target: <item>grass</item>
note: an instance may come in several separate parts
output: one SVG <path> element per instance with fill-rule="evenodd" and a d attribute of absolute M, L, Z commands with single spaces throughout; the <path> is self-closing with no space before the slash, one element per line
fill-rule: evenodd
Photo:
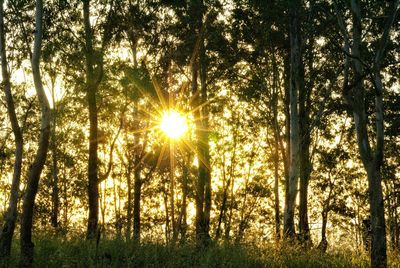
<path fill-rule="evenodd" d="M 253 267 L 369 267 L 369 262 L 366 254 L 344 253 L 335 253 L 323 254 L 315 250 L 305 251 L 299 248 L 287 247 L 243 245 L 213 245 L 205 249 L 199 249 L 191 245 L 178 246 L 174 247 L 151 243 L 144 243 L 140 245 L 119 240 L 108 240 L 100 242 L 98 250 L 93 242 L 88 242 L 82 239 L 74 239 L 66 241 L 55 238 L 43 238 L 35 240 L 35 260 L 34 267 L 54 267 L 58 268 L 77 267 L 202 267 L 236 267 L 240 268 Z M 18 263 L 18 241 L 13 246 L 13 253 L 10 259 L 0 261 L 0 267 L 16 267 Z M 400 267 L 394 264 L 400 264 L 399 256 L 390 258 L 392 267 Z"/>

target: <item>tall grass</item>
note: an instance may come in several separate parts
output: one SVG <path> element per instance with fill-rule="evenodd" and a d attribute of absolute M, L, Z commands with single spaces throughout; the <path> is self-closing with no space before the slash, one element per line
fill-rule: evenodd
<path fill-rule="evenodd" d="M 35 260 L 34 267 L 54 267 L 59 268 L 66 267 L 175 267 L 262 267 L 369 267 L 369 261 L 366 254 L 336 252 L 324 254 L 316 250 L 310 250 L 306 251 L 300 248 L 270 245 L 213 245 L 204 249 L 197 248 L 193 245 L 182 245 L 172 246 L 150 243 L 135 244 L 134 242 L 125 242 L 121 240 L 102 240 L 96 250 L 96 243 L 77 238 L 69 240 L 47 237 L 43 237 L 35 240 Z M 17 241 L 13 246 L 13 253 L 10 259 L 0 261 L 1 267 L 16 267 L 19 259 L 19 246 Z M 390 256 L 390 267 L 400 267 L 400 258 L 396 256 Z"/>

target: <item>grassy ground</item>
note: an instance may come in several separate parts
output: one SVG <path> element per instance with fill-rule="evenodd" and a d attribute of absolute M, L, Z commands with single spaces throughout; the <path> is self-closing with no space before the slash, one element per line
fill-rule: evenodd
<path fill-rule="evenodd" d="M 240 268 L 251 267 L 369 267 L 368 259 L 364 254 L 340 253 L 322 254 L 314 250 L 307 251 L 291 248 L 278 248 L 274 246 L 261 248 L 253 246 L 220 246 L 214 245 L 201 250 L 189 245 L 173 247 L 155 244 L 146 244 L 138 245 L 117 240 L 101 242 L 97 251 L 95 244 L 78 239 L 67 241 L 45 238 L 35 241 L 35 267 L 54 267 L 58 268 L 67 267 L 191 267 L 236 267 Z M 18 245 L 14 244 L 12 259 L 0 261 L 0 267 L 16 267 L 18 263 Z M 400 267 L 400 257 L 391 257 L 390 267 Z"/>

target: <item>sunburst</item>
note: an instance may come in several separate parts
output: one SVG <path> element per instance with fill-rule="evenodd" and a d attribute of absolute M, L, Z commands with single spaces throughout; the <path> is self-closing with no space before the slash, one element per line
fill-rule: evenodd
<path fill-rule="evenodd" d="M 161 119 L 160 125 L 160 129 L 172 140 L 177 140 L 181 138 L 188 130 L 188 125 L 186 117 L 182 114 L 172 109 L 170 110 L 165 111 Z"/>

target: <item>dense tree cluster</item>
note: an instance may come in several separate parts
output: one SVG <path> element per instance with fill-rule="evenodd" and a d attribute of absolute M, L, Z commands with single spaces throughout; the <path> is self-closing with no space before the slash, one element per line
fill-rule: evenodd
<path fill-rule="evenodd" d="M 169 1 L 165 0 L 82 0 L 60 1 L 0 0 L 0 52 L 3 100 L 0 109 L 0 258 L 10 255 L 13 236 L 20 236 L 21 266 L 32 266 L 34 247 L 32 235 L 54 233 L 65 238 L 85 234 L 88 240 L 113 238 L 174 244 L 195 242 L 198 247 L 206 247 L 212 243 L 285 243 L 318 248 L 324 252 L 333 244 L 353 250 L 370 250 L 372 267 L 387 267 L 387 249 L 400 250 L 400 86 L 399 77 L 400 37 L 399 1 L 334 0 L 330 1 L 308 0 L 212 0 Z M 176 110 L 187 119 L 188 129 L 180 139 L 172 139 L 160 130 L 160 120 L 167 110 Z"/>

